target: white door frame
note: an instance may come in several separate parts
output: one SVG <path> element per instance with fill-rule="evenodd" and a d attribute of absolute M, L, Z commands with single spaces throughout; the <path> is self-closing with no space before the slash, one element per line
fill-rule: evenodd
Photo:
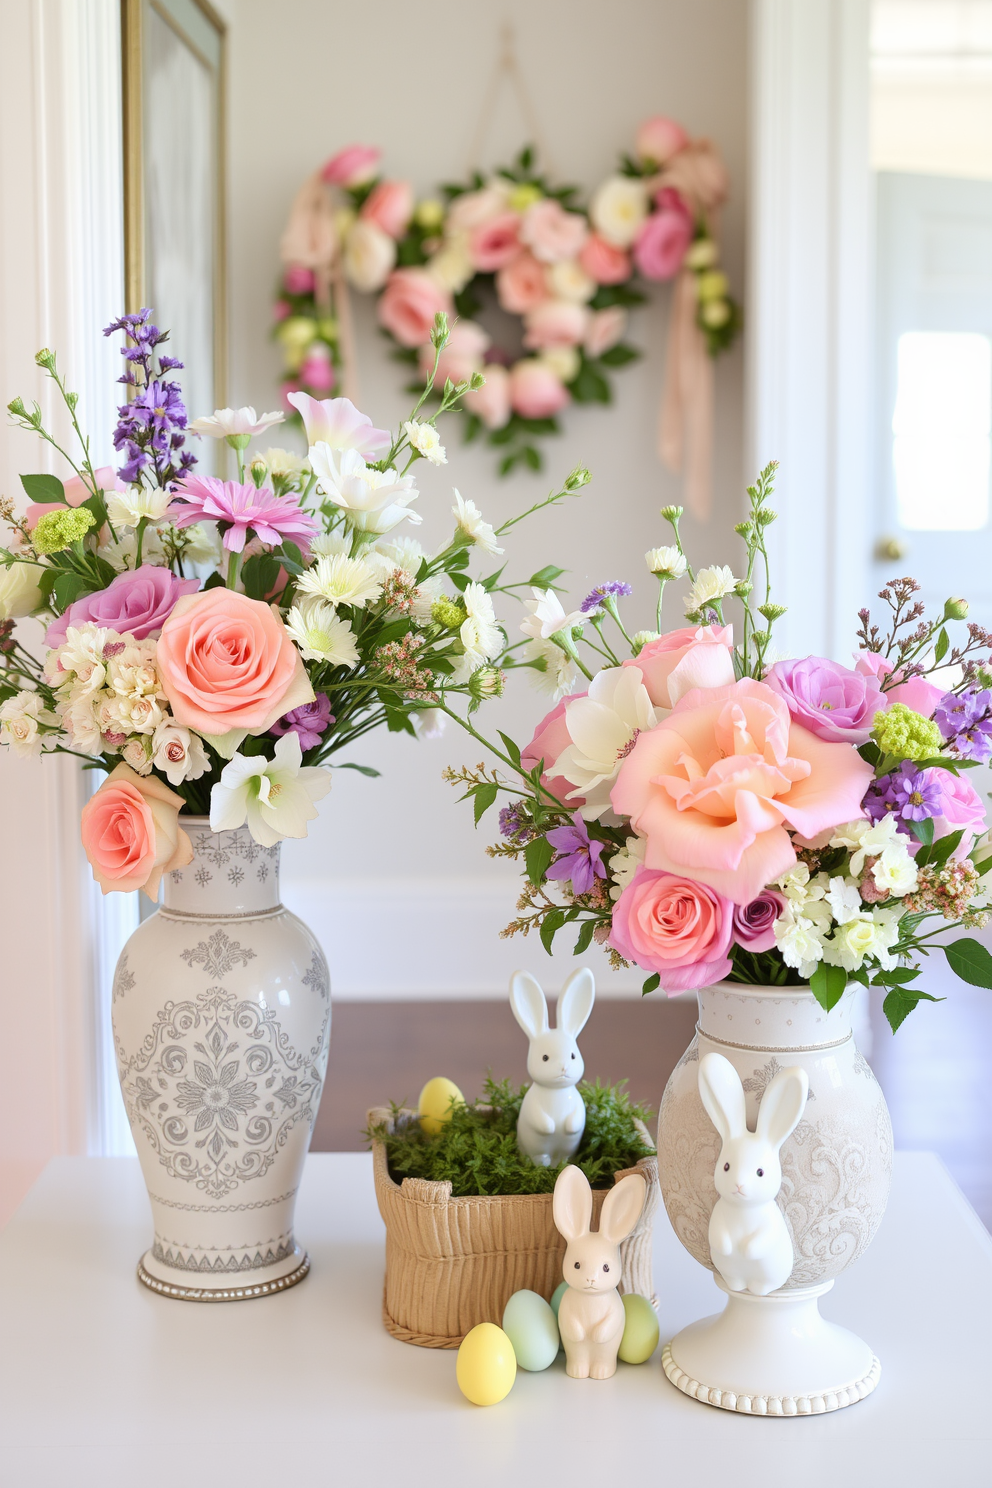
<path fill-rule="evenodd" d="M 797 656 L 813 652 L 848 662 L 855 643 L 856 611 L 869 600 L 871 523 L 872 315 L 872 229 L 869 142 L 869 0 L 751 0 L 751 194 L 749 295 L 747 303 L 749 460 L 752 471 L 773 457 L 781 462 L 774 505 L 781 519 L 771 528 L 775 598 L 790 609 L 776 627 L 777 648 Z"/>

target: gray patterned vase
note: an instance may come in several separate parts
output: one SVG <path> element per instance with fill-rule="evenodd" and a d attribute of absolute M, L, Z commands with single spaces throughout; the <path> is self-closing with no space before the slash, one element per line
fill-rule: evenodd
<path fill-rule="evenodd" d="M 310 1262 L 293 1235 L 294 1204 L 326 1071 L 331 1016 L 328 968 L 319 943 L 303 923 L 280 904 L 278 847 L 259 847 L 246 829 L 213 833 L 206 818 L 183 818 L 194 848 L 194 861 L 164 878 L 164 904 L 132 934 L 119 959 L 113 986 L 113 1026 L 122 1093 L 152 1207 L 155 1240 L 138 1265 L 139 1280 L 162 1296 L 199 1301 L 245 1300 L 284 1290 L 304 1278 Z"/>

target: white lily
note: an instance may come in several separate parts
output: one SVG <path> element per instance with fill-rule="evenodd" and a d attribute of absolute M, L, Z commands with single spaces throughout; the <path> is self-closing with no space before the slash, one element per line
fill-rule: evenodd
<path fill-rule="evenodd" d="M 199 417 L 191 422 L 190 427 L 192 431 L 202 436 L 220 439 L 242 435 L 254 436 L 283 421 L 286 416 L 281 412 L 268 412 L 258 416 L 253 407 L 248 406 L 235 410 L 228 408 L 216 410 L 213 415 Z"/>
<path fill-rule="evenodd" d="M 421 516 L 406 509 L 419 495 L 413 477 L 400 477 L 395 469 L 380 472 L 369 466 L 355 449 L 335 449 L 322 441 L 310 448 L 309 459 L 317 480 L 317 490 L 342 510 L 349 525 L 360 530 L 380 534 L 387 532 L 406 518 L 416 525 L 422 521 Z"/>
<path fill-rule="evenodd" d="M 587 616 L 580 611 L 566 614 L 554 590 L 532 589 L 533 599 L 526 601 L 524 606 L 532 613 L 519 625 L 522 633 L 534 640 L 548 640 L 556 633 L 585 623 Z"/>
<path fill-rule="evenodd" d="M 278 738 L 272 761 L 260 756 L 246 757 L 238 752 L 224 769 L 218 782 L 212 787 L 210 821 L 212 831 L 235 830 L 246 823 L 254 840 L 264 847 L 271 847 L 287 837 L 301 838 L 307 835 L 307 823 L 318 816 L 314 802 L 323 798 L 331 788 L 330 770 L 319 767 L 303 767 L 300 740 L 295 731 Z"/>
<path fill-rule="evenodd" d="M 471 500 L 464 499 L 458 490 L 454 488 L 455 505 L 452 509 L 452 514 L 456 520 L 459 530 L 471 539 L 472 543 L 491 555 L 501 555 L 505 550 L 496 544 L 496 534 L 494 528 L 483 519 L 481 512 Z"/>
<path fill-rule="evenodd" d="M 576 788 L 570 795 L 586 797 L 580 809 L 585 820 L 595 820 L 611 809 L 610 792 L 623 761 L 641 731 L 655 727 L 658 719 L 637 666 L 606 668 L 594 677 L 586 696 L 577 698 L 566 704 L 565 719 L 571 742 L 558 757 L 554 772 L 565 777 Z"/>

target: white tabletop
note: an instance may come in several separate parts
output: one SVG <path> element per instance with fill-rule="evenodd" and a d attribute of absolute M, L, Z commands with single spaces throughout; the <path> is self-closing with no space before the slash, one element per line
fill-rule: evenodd
<path fill-rule="evenodd" d="M 625 1366 L 609 1381 L 570 1381 L 560 1360 L 542 1375 L 519 1372 L 511 1394 L 499 1407 L 474 1408 L 456 1390 L 454 1352 L 419 1349 L 391 1339 L 380 1325 L 384 1231 L 375 1205 L 370 1158 L 363 1154 L 312 1154 L 299 1197 L 297 1231 L 314 1263 L 306 1283 L 278 1297 L 236 1304 L 198 1305 L 165 1300 L 139 1286 L 133 1268 L 150 1237 L 149 1210 L 136 1159 L 54 1159 L 0 1238 L 0 1482 L 7 1488 L 176 1488 L 381 1488 L 508 1488 L 685 1484 L 695 1487 L 906 1488 L 945 1482 L 955 1488 L 988 1488 L 992 1473 L 992 1241 L 935 1156 L 900 1154 L 889 1211 L 872 1248 L 822 1302 L 824 1314 L 860 1332 L 882 1360 L 881 1385 L 869 1399 L 829 1416 L 801 1419 L 750 1418 L 708 1407 L 684 1397 L 664 1379 L 658 1356 L 642 1367 Z M 662 1213 L 657 1223 L 656 1276 L 663 1339 L 723 1302 L 710 1277 L 682 1250 Z"/>

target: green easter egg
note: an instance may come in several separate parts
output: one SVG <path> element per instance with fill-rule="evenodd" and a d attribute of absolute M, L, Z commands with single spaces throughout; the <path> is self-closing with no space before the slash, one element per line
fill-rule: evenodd
<path fill-rule="evenodd" d="M 538 1372 L 548 1368 L 557 1356 L 560 1342 L 556 1317 L 549 1303 L 537 1293 L 524 1289 L 513 1294 L 507 1302 L 502 1319 L 503 1331 L 511 1341 L 518 1366 L 530 1372 Z"/>
<path fill-rule="evenodd" d="M 657 1317 L 648 1299 L 641 1295 L 627 1293 L 621 1297 L 625 1313 L 625 1326 L 618 1352 L 618 1358 L 629 1364 L 642 1364 L 650 1358 L 657 1346 L 659 1339 L 659 1325 Z"/>
<path fill-rule="evenodd" d="M 550 1305 L 557 1320 L 561 1300 L 568 1287 L 568 1283 L 563 1280 L 555 1290 L 550 1301 Z"/>

